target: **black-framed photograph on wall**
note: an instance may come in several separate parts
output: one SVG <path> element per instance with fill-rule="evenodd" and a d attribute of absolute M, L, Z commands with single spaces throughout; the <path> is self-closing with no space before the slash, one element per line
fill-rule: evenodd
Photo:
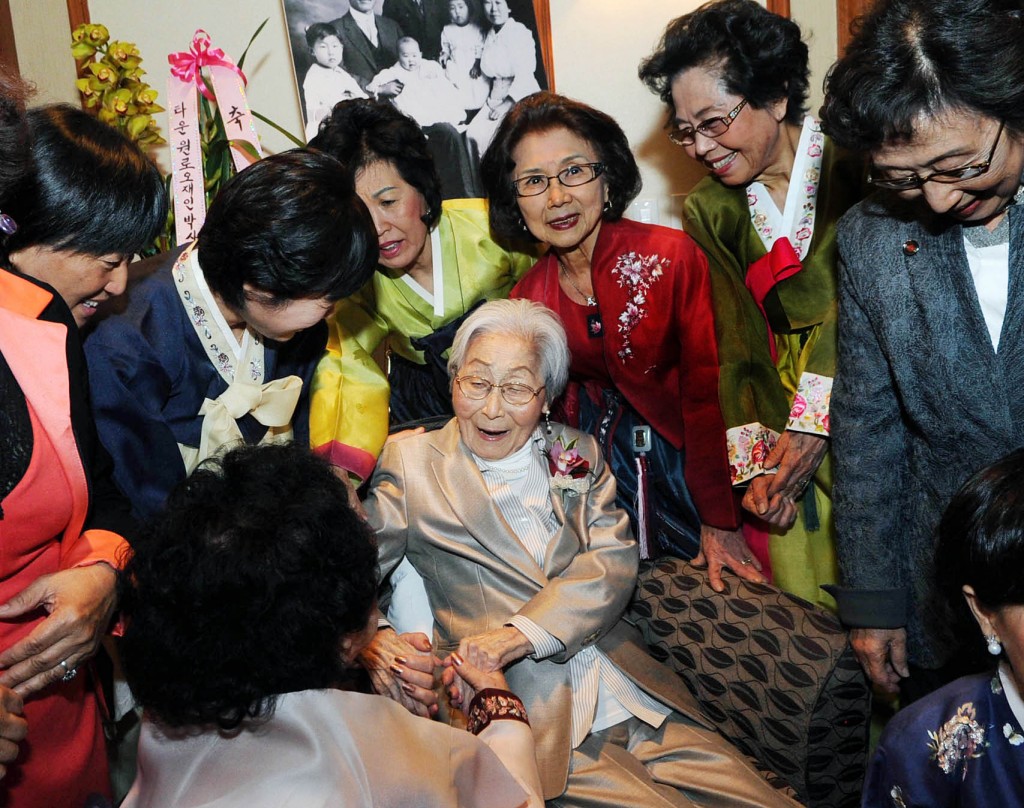
<path fill-rule="evenodd" d="M 517 100 L 539 90 L 552 88 L 549 0 L 282 0 L 307 139 L 311 139 L 336 103 L 351 98 L 373 98 L 391 104 L 416 121 L 424 131 L 440 173 L 444 198 L 481 197 L 478 162 L 505 114 Z"/>

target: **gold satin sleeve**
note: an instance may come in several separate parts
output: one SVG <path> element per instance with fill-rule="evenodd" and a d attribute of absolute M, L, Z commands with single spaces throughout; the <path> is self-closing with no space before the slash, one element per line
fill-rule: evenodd
<path fill-rule="evenodd" d="M 389 405 L 389 387 L 385 374 L 372 355 L 388 334 L 387 324 L 375 314 L 372 286 L 368 286 L 355 295 L 338 303 L 328 320 L 329 334 L 327 348 L 316 369 L 312 384 L 310 414 L 310 437 L 312 448 L 336 466 L 344 469 L 362 481 L 370 476 L 388 433 Z"/>

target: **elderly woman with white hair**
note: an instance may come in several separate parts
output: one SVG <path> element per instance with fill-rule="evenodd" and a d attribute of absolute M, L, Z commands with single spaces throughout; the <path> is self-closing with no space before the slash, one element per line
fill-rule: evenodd
<path fill-rule="evenodd" d="M 564 328 L 551 310 L 528 300 L 498 300 L 484 304 L 465 321 L 455 336 L 449 362 L 455 418 L 441 429 L 388 444 L 384 449 L 364 507 L 377 535 L 382 576 L 387 576 L 405 557 L 423 579 L 434 620 L 434 646 L 440 656 L 454 651 L 483 670 L 504 669 L 510 688 L 523 699 L 533 727 L 544 797 L 558 805 L 794 805 L 759 776 L 751 764 L 716 734 L 677 675 L 649 657 L 639 632 L 622 618 L 636 583 L 638 551 L 625 513 L 615 505 L 615 481 L 592 436 L 548 421 L 549 405 L 567 383 L 569 356 Z M 391 670 L 409 693 L 422 691 L 417 673 L 400 659 Z"/>

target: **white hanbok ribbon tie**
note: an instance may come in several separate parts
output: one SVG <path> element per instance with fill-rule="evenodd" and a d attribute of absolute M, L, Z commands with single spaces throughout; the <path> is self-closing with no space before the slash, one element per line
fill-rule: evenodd
<path fill-rule="evenodd" d="M 204 416 L 199 450 L 194 465 L 186 470 L 191 473 L 201 460 L 211 456 L 227 445 L 242 442 L 243 437 L 236 420 L 249 413 L 260 423 L 268 427 L 268 438 L 280 439 L 284 436 L 275 433 L 290 425 L 302 388 L 302 380 L 295 375 L 258 385 L 236 380 L 215 400 L 205 399 L 199 414 Z"/>

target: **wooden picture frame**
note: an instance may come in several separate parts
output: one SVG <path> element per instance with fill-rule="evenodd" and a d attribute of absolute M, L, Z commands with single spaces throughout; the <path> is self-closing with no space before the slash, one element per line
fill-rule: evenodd
<path fill-rule="evenodd" d="M 842 57 L 853 35 L 853 26 L 856 20 L 870 11 L 874 4 L 874 0 L 837 0 L 837 29 L 838 33 L 837 52 L 838 56 Z"/>
<path fill-rule="evenodd" d="M 853 25 L 858 18 L 868 13 L 876 0 L 836 0 L 837 28 L 837 55 L 841 58 L 853 34 Z M 767 10 L 788 18 L 791 14 L 791 5 L 790 0 L 767 0 Z"/>
<path fill-rule="evenodd" d="M 19 73 L 19 67 L 10 6 L 9 0 L 0 0 L 0 64 L 13 73 Z"/>
<path fill-rule="evenodd" d="M 552 92 L 556 92 L 555 83 L 552 37 L 552 29 L 550 9 L 550 0 L 533 0 L 536 28 L 544 71 L 547 78 L 548 89 Z"/>

